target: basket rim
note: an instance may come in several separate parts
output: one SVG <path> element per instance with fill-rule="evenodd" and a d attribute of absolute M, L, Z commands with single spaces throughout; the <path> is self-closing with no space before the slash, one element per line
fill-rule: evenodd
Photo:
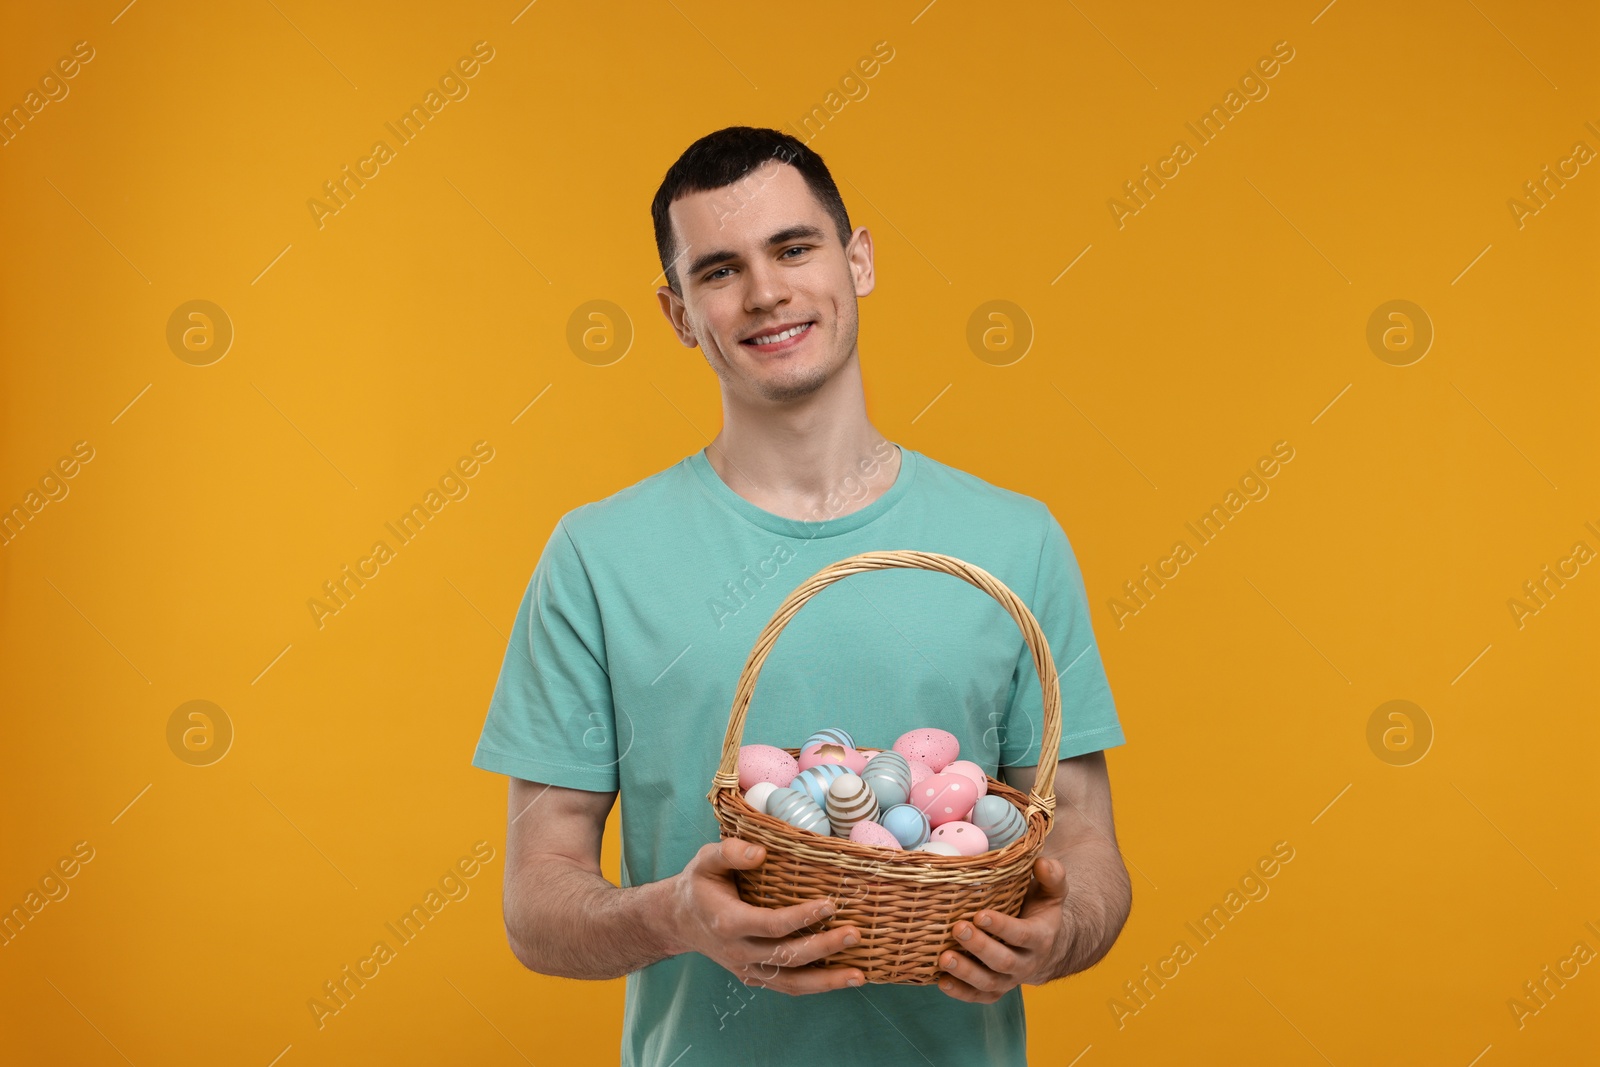
<path fill-rule="evenodd" d="M 751 806 L 736 785 L 713 790 L 711 797 L 714 811 L 723 830 L 732 832 L 738 819 L 756 825 L 774 839 L 776 845 L 759 842 L 771 852 L 774 847 L 792 856 L 803 858 L 807 852 L 833 866 L 863 874 L 871 881 L 928 884 L 932 882 L 1001 883 L 1031 868 L 1050 825 L 1039 808 L 1024 811 L 1025 831 L 1006 846 L 969 856 L 949 856 L 915 849 L 897 850 L 860 843 L 842 837 L 801 830 Z M 1025 793 L 989 775 L 990 795 L 1000 795 L 1015 806 Z"/>

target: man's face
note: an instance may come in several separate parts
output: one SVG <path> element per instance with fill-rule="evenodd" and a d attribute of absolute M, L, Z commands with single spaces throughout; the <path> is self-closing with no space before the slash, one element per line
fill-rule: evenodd
<path fill-rule="evenodd" d="M 669 206 L 677 245 L 675 266 L 682 290 L 681 298 L 668 287 L 657 289 L 663 310 L 684 344 L 699 347 L 725 387 L 748 402 L 782 403 L 802 399 L 822 387 L 855 353 L 858 327 L 856 299 L 873 291 L 871 239 L 865 228 L 856 228 L 848 249 L 840 245 L 836 227 L 797 169 L 773 160 L 728 187 L 687 195 Z M 799 334 L 775 341 L 772 337 L 803 326 Z"/>

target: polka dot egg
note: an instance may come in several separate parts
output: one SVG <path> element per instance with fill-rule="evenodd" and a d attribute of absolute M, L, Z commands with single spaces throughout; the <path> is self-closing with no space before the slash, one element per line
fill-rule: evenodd
<path fill-rule="evenodd" d="M 982 798 L 987 792 L 987 777 L 985 771 L 976 763 L 965 760 L 955 760 L 944 769 L 943 773 L 960 773 L 973 780 L 977 788 L 977 795 Z"/>
<path fill-rule="evenodd" d="M 952 845 L 960 855 L 967 856 L 977 855 L 988 850 L 989 844 L 985 834 L 978 827 L 968 822 L 959 820 L 944 823 L 933 830 L 929 840 Z"/>
<path fill-rule="evenodd" d="M 978 798 L 976 785 L 968 778 L 958 773 L 936 774 L 913 786 L 909 802 L 927 815 L 931 826 L 936 827 L 949 822 L 966 820 Z"/>

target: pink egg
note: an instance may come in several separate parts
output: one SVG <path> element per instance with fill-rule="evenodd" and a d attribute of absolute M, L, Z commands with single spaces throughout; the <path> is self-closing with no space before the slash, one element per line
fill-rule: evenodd
<path fill-rule="evenodd" d="M 904 733 L 894 744 L 893 748 L 912 761 L 923 761 L 936 773 L 942 772 L 959 754 L 959 741 L 951 732 L 933 728 L 921 728 Z"/>
<path fill-rule="evenodd" d="M 989 847 L 987 838 L 983 831 L 969 822 L 957 820 L 944 823 L 935 828 L 930 835 L 930 840 L 943 842 L 955 848 L 960 855 L 971 856 L 987 851 Z"/>
<path fill-rule="evenodd" d="M 926 764 L 919 760 L 911 759 L 907 761 L 911 772 L 911 782 L 913 786 L 933 776 L 934 772 Z"/>
<path fill-rule="evenodd" d="M 955 760 L 945 768 L 944 773 L 959 773 L 971 779 L 978 788 L 977 796 L 981 797 L 987 794 L 987 778 L 983 768 L 973 762 L 965 760 Z"/>
<path fill-rule="evenodd" d="M 798 760 L 798 771 L 805 771 L 814 766 L 825 764 L 837 764 L 847 767 L 855 773 L 856 769 L 853 765 L 857 753 L 853 748 L 829 742 L 819 742 L 803 750 Z M 863 768 L 865 761 L 860 761 Z"/>
<path fill-rule="evenodd" d="M 923 811 L 928 817 L 931 826 L 937 827 L 949 822 L 967 820 L 978 797 L 976 788 L 970 779 L 958 773 L 937 774 L 913 786 L 908 802 Z"/>
<path fill-rule="evenodd" d="M 855 824 L 850 833 L 849 840 L 856 843 L 896 850 L 904 850 L 899 842 L 888 829 L 876 822 L 867 820 Z"/>
<path fill-rule="evenodd" d="M 738 759 L 739 788 L 746 791 L 759 782 L 766 781 L 778 786 L 788 787 L 799 770 L 796 759 L 783 749 L 768 745 L 753 744 L 741 746 Z"/>

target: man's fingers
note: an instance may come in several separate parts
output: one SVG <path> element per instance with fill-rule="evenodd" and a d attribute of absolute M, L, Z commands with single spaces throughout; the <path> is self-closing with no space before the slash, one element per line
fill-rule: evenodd
<path fill-rule="evenodd" d="M 1007 974 L 1016 973 L 1020 965 L 1016 951 L 1008 944 L 965 922 L 957 923 L 953 931 L 962 951 L 969 954 L 995 972 Z M 959 953 L 945 952 L 945 956 L 953 956 Z"/>
<path fill-rule="evenodd" d="M 817 924 L 834 914 L 836 907 L 831 899 L 822 899 L 774 909 L 760 908 L 763 913 L 757 921 L 758 928 L 750 932 L 753 937 L 782 938 L 798 930 Z"/>
<path fill-rule="evenodd" d="M 756 942 L 764 960 L 781 967 L 795 967 L 821 959 L 859 942 L 859 930 L 853 926 L 846 925 L 841 927 L 810 935 L 797 936 L 774 941 Z"/>
<path fill-rule="evenodd" d="M 1037 924 L 1026 918 L 1008 916 L 1002 913 L 984 910 L 978 913 L 971 924 L 964 921 L 956 924 L 952 931 L 960 942 L 966 941 L 959 936 L 969 926 L 975 927 L 984 934 L 1015 947 L 1033 949 L 1043 948 L 1046 943 Z"/>
<path fill-rule="evenodd" d="M 768 988 L 791 995 L 801 995 L 824 992 L 849 987 L 852 981 L 859 983 L 864 981 L 863 973 L 853 967 L 778 967 L 752 965 L 742 979 L 746 985 Z"/>
<path fill-rule="evenodd" d="M 726 873 L 727 871 L 748 869 L 758 866 L 765 859 L 764 849 L 758 845 L 735 837 L 723 838 L 714 848 L 704 849 L 702 859 L 708 869 L 716 873 Z"/>

